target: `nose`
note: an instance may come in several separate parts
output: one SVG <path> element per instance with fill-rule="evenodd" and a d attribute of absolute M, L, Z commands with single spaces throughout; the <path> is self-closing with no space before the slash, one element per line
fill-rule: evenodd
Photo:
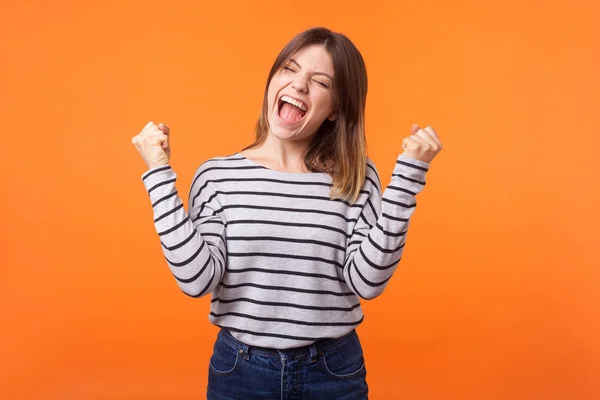
<path fill-rule="evenodd" d="M 301 92 L 306 92 L 308 87 L 306 81 L 304 77 L 300 76 L 298 77 L 296 77 L 292 83 L 292 87 L 297 90 Z"/>

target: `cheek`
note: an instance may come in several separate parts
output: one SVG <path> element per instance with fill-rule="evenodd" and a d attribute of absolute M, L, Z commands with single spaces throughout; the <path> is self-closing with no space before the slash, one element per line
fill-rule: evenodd
<path fill-rule="evenodd" d="M 273 83 L 271 83 L 268 88 L 267 93 L 267 94 L 269 97 L 269 98 L 273 96 L 274 94 L 274 90 L 273 86 L 274 87 Z"/>
<path fill-rule="evenodd" d="M 267 95 L 267 99 L 269 104 L 272 105 L 274 102 L 277 95 L 277 93 L 279 86 L 277 80 L 273 78 L 268 88 Z"/>
<path fill-rule="evenodd" d="M 326 116 L 329 115 L 332 110 L 333 106 L 333 100 L 330 94 L 328 93 L 324 93 L 315 99 L 314 98 L 313 103 L 314 105 L 318 105 L 318 113 Z"/>

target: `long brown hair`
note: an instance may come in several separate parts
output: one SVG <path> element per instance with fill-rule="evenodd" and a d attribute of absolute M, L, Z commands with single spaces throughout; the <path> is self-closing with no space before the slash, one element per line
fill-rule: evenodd
<path fill-rule="evenodd" d="M 367 78 L 365 64 L 361 54 L 347 36 L 322 27 L 315 27 L 299 33 L 281 50 L 270 71 L 265 89 L 261 114 L 255 128 L 256 138 L 254 143 L 244 149 L 257 147 L 264 142 L 269 132 L 268 117 L 268 89 L 272 78 L 296 52 L 306 46 L 314 44 L 322 44 L 331 57 L 334 71 L 333 93 L 334 109 L 336 117 L 333 121 L 326 119 L 318 129 L 312 140 L 304 160 L 307 167 L 311 172 L 327 172 L 332 178 L 331 198 L 340 198 L 353 203 L 357 200 L 366 177 L 367 159 L 367 151 L 364 122 L 367 88 Z"/>

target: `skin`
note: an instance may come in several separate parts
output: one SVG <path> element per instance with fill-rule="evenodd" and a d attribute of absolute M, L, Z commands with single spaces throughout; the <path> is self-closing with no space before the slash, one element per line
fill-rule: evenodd
<path fill-rule="evenodd" d="M 332 86 L 334 77 L 333 66 L 330 55 L 325 49 L 323 45 L 313 45 L 302 48 L 291 57 L 292 61 L 283 64 L 283 68 L 275 73 L 269 85 L 267 94 L 268 114 L 270 130 L 264 143 L 256 148 L 242 151 L 244 156 L 272 169 L 287 172 L 308 172 L 303 161 L 310 142 L 319 127 L 327 117 L 332 121 L 335 117 L 333 91 Z M 278 99 L 283 95 L 287 95 L 299 100 L 309 107 L 303 119 L 291 125 L 284 122 L 278 115 Z"/>
<path fill-rule="evenodd" d="M 402 146 L 404 150 L 403 155 L 428 163 L 430 163 L 442 149 L 442 144 L 435 130 L 430 125 L 423 129 L 422 129 L 415 123 L 412 128 L 411 135 L 403 139 Z"/>

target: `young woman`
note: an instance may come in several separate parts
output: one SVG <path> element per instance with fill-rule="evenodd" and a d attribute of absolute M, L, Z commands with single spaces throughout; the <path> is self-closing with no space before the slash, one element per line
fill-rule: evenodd
<path fill-rule="evenodd" d="M 433 128 L 420 129 L 416 124 L 403 142 L 404 151 L 397 158 L 390 184 L 383 193 L 376 167 L 366 154 L 364 118 L 367 89 L 366 69 L 361 54 L 345 35 L 316 27 L 296 35 L 281 51 L 269 74 L 254 144 L 229 156 L 212 158 L 200 165 L 191 184 L 187 213 L 175 186 L 176 175 L 170 166 L 169 127 L 151 122 L 132 140 L 149 168 L 141 177 L 152 202 L 155 224 L 165 258 L 182 292 L 197 298 L 212 292 L 209 320 L 220 329 L 209 364 L 208 399 L 366 399 L 368 391 L 363 353 L 355 328 L 364 320 L 359 299 L 372 299 L 381 294 L 401 259 L 411 216 L 416 206 L 415 196 L 423 189 L 429 164 L 443 146 Z"/>

